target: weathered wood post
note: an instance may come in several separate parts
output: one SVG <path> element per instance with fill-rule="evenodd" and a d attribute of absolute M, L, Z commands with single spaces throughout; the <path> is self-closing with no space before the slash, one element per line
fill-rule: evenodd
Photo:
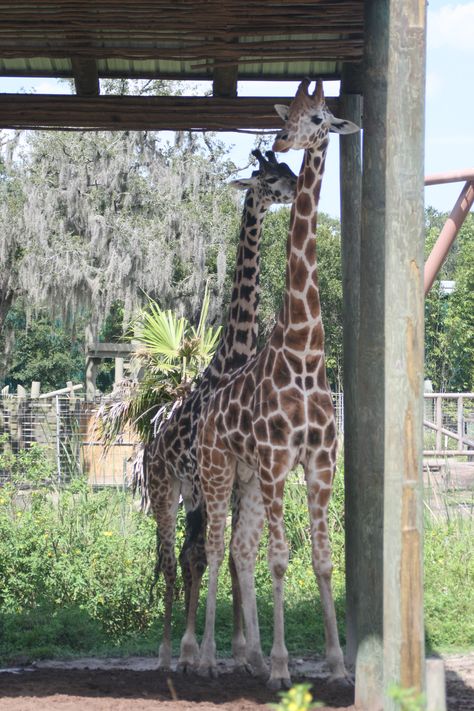
<path fill-rule="evenodd" d="M 85 392 L 86 401 L 90 402 L 94 400 L 96 393 L 96 383 L 98 366 L 100 365 L 100 359 L 88 356 L 86 359 L 86 370 L 85 374 L 86 394 Z"/>
<path fill-rule="evenodd" d="M 360 255 L 359 340 L 356 365 L 357 433 L 360 437 L 353 486 L 349 488 L 348 523 L 351 539 L 350 547 L 349 602 L 352 607 L 352 655 L 356 651 L 356 707 L 365 711 L 378 711 L 383 705 L 383 578 L 384 418 L 384 308 L 385 208 L 386 193 L 385 176 L 387 47 L 389 0 L 365 0 L 365 40 L 363 74 L 364 125 Z"/>
<path fill-rule="evenodd" d="M 352 666 L 356 660 L 360 609 L 359 600 L 359 579 L 358 566 L 354 564 L 364 553 L 360 549 L 360 539 L 357 526 L 361 517 L 357 461 L 359 448 L 357 381 L 357 366 L 359 335 L 361 193 L 362 182 L 361 149 L 361 133 L 340 137 L 341 234 L 342 239 L 341 248 L 343 295 L 343 352 L 344 374 L 344 452 L 346 547 L 346 662 Z M 340 116 L 361 126 L 362 116 L 362 101 L 360 83 L 360 69 L 355 65 L 345 65 L 343 69 L 340 101 L 341 107 Z"/>
<path fill-rule="evenodd" d="M 384 710 L 394 711 L 399 705 L 387 696 L 388 684 L 394 683 L 421 691 L 425 685 L 425 662 L 423 608 L 423 537 L 422 511 L 423 491 L 422 471 L 423 417 L 424 320 L 423 272 L 424 268 L 424 126 L 426 7 L 420 0 L 391 1 L 388 20 L 390 29 L 388 51 L 386 179 L 385 292 L 385 419 L 384 574 Z"/>
<path fill-rule="evenodd" d="M 365 711 L 392 711 L 396 703 L 387 696 L 390 683 L 422 689 L 424 684 L 421 505 L 423 362 L 423 158 L 425 3 L 418 0 L 365 0 L 364 105 L 364 131 L 360 265 L 360 320 L 356 383 L 358 410 L 357 490 L 349 512 L 358 519 L 349 523 L 354 536 L 352 561 L 353 589 L 355 631 L 357 639 L 356 679 L 356 707 Z"/>
<path fill-rule="evenodd" d="M 120 383 L 124 377 L 124 357 L 115 357 L 114 383 L 116 384 Z"/>

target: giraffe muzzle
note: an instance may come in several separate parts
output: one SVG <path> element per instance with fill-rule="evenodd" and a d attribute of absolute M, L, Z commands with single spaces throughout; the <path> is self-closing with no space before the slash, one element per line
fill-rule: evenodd
<path fill-rule="evenodd" d="M 281 137 L 277 137 L 274 142 L 272 148 L 273 151 L 283 153 L 288 152 L 290 145 L 287 139 L 285 139 Z"/>

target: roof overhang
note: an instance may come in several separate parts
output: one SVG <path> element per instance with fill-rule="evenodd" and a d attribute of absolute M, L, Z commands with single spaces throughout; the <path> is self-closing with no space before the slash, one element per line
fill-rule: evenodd
<path fill-rule="evenodd" d="M 238 82 L 244 80 L 298 80 L 305 76 L 335 79 L 340 77 L 343 64 L 361 60 L 363 48 L 363 0 L 300 0 L 296 1 L 208 0 L 197 2 L 190 0 L 121 0 L 64 0 L 36 2 L 21 1 L 16 3 L 0 2 L 0 76 L 62 78 L 73 79 L 77 96 L 91 100 L 100 94 L 100 78 L 176 79 L 186 81 L 211 80 L 214 99 L 236 99 L 238 92 Z M 177 102 L 176 127 L 227 129 L 245 128 L 249 107 L 241 99 L 232 112 L 217 102 L 194 103 L 191 116 L 198 121 L 189 122 L 188 103 Z M 21 104 L 25 121 L 17 123 L 20 104 L 8 95 L 0 95 L 0 125 L 23 127 L 57 125 L 40 110 L 38 117 L 29 107 L 46 101 L 49 110 L 60 115 L 59 104 L 51 97 L 23 98 Z M 81 104 L 70 97 L 63 103 L 64 113 L 81 111 L 90 116 L 82 127 L 100 127 L 93 115 L 109 109 L 102 101 Z M 256 128 L 273 128 L 275 120 L 264 102 L 259 106 Z M 128 127 L 124 116 L 115 121 L 108 116 L 106 128 Z M 81 127 L 77 115 L 63 125 L 70 128 Z M 208 122 L 209 110 L 219 120 Z M 125 112 L 128 97 L 122 97 Z"/>

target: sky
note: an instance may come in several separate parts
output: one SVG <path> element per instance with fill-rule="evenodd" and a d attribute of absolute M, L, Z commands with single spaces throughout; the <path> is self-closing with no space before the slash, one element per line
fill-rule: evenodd
<path fill-rule="evenodd" d="M 446 2 L 442 0 L 430 0 L 428 8 L 427 39 L 425 162 L 425 175 L 447 171 L 474 168 L 474 80 L 472 70 L 474 59 L 474 0 L 466 0 L 458 2 Z M 332 134 L 321 195 L 320 210 L 339 218 L 339 158 L 338 137 Z M 64 93 L 64 85 L 49 79 L 16 79 L 0 78 L 0 92 L 15 92 L 22 88 L 40 93 Z M 451 211 L 462 187 L 462 182 L 440 186 L 433 186 L 425 189 L 425 203 L 441 211 Z M 264 96 L 293 96 L 297 86 L 296 82 L 272 83 L 239 82 L 238 91 L 239 96 L 259 95 Z M 231 149 L 231 156 L 237 166 L 248 166 L 250 152 L 254 146 L 255 137 L 247 134 L 222 133 L 220 137 Z M 300 169 L 301 153 L 297 151 L 286 154 L 284 159 L 296 173 Z M 338 95 L 338 82 L 325 82 L 325 96 Z M 248 167 L 241 175 L 249 175 Z"/>

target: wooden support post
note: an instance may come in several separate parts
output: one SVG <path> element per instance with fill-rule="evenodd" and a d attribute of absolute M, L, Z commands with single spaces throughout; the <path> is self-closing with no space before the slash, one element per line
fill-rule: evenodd
<path fill-rule="evenodd" d="M 423 155 L 425 4 L 415 0 L 365 0 L 364 137 L 361 231 L 360 326 L 357 379 L 360 430 L 364 438 L 358 454 L 358 482 L 362 498 L 356 530 L 362 555 L 352 562 L 359 575 L 356 677 L 356 707 L 365 711 L 392 711 L 396 703 L 386 694 L 390 683 L 422 689 L 424 685 L 424 651 L 423 640 L 421 498 L 423 361 Z"/>
<path fill-rule="evenodd" d="M 114 383 L 116 384 L 122 381 L 124 377 L 124 359 L 121 357 L 116 357 L 115 360 Z"/>
<path fill-rule="evenodd" d="M 31 399 L 35 399 L 39 397 L 40 393 L 40 389 L 41 385 L 40 381 L 32 381 L 30 395 Z"/>
<path fill-rule="evenodd" d="M 213 74 L 213 96 L 221 98 L 231 98 L 237 96 L 238 76 L 238 65 L 230 62 L 228 66 L 222 66 L 214 69 Z"/>
<path fill-rule="evenodd" d="M 385 402 L 384 483 L 384 574 L 383 578 L 384 642 L 384 711 L 395 711 L 399 704 L 388 697 L 387 690 L 391 683 L 421 691 L 425 688 L 425 662 L 423 609 L 422 456 L 423 414 L 424 312 L 423 277 L 424 265 L 424 125 L 426 4 L 417 0 L 391 0 L 385 22 L 389 29 L 388 46 L 386 176 L 386 216 L 384 269 L 385 281 L 385 356 L 384 379 Z"/>
<path fill-rule="evenodd" d="M 383 533 L 384 415 L 385 406 L 384 389 L 384 322 L 385 206 L 386 198 L 385 175 L 387 48 L 389 0 L 365 0 L 364 104 L 363 166 L 361 221 L 359 331 L 359 346 L 357 358 L 357 429 L 361 437 L 361 445 L 357 454 L 357 486 L 350 503 L 350 527 L 353 538 L 351 551 L 355 557 L 347 564 L 352 566 L 350 589 L 353 624 L 356 637 L 350 644 L 357 646 L 355 700 L 357 708 L 366 711 L 379 711 L 383 704 Z"/>
<path fill-rule="evenodd" d="M 427 691 L 426 696 L 427 698 L 426 711 L 447 711 L 445 672 L 444 661 L 441 659 L 429 659 L 426 663 L 426 683 Z"/>
<path fill-rule="evenodd" d="M 340 137 L 341 232 L 342 240 L 343 324 L 344 378 L 344 454 L 346 545 L 346 662 L 351 666 L 355 663 L 358 639 L 359 591 L 359 571 L 356 562 L 365 554 L 360 548 L 361 541 L 358 533 L 359 511 L 363 493 L 359 488 L 357 462 L 360 445 L 358 425 L 357 364 L 359 335 L 360 257 L 361 181 L 361 133 Z M 340 116 L 361 126 L 362 100 L 360 94 L 352 93 L 354 85 L 353 77 L 359 74 L 352 65 L 346 65 L 343 69 L 340 104 L 341 108 Z"/>
<path fill-rule="evenodd" d="M 100 359 L 88 357 L 86 360 L 86 372 L 85 376 L 86 382 L 86 401 L 90 402 L 94 400 L 96 392 L 96 388 L 97 368 L 100 363 Z"/>
<path fill-rule="evenodd" d="M 77 96 L 98 96 L 100 92 L 98 69 L 96 60 L 92 58 L 76 57 L 71 59 L 73 73 L 76 92 Z"/>

